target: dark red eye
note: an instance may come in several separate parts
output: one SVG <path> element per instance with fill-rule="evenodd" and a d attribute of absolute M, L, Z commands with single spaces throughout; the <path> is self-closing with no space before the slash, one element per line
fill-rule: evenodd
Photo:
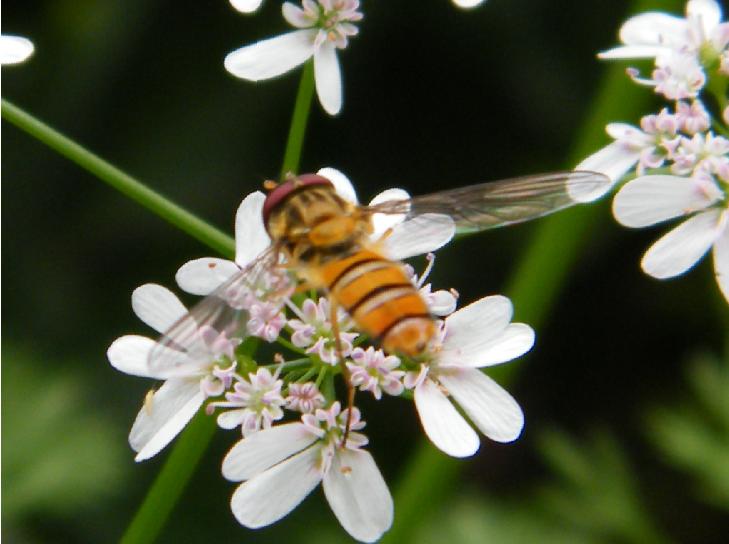
<path fill-rule="evenodd" d="M 276 187 L 268 194 L 264 203 L 262 212 L 264 224 L 267 228 L 269 218 L 272 211 L 293 194 L 309 186 L 316 185 L 332 185 L 332 183 L 326 178 L 317 174 L 303 174 L 292 178 Z"/>

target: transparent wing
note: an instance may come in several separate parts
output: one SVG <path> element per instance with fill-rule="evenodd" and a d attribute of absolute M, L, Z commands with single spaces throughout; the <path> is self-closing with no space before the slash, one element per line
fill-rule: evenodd
<path fill-rule="evenodd" d="M 414 197 L 410 199 L 386 201 L 367 208 L 370 213 L 399 214 L 408 219 L 428 214 L 439 214 L 451 217 L 459 232 L 472 232 L 519 223 L 540 217 L 578 203 L 590 200 L 608 189 L 611 182 L 604 174 L 586 171 L 563 171 L 490 182 Z"/>
<path fill-rule="evenodd" d="M 234 348 L 250 335 L 247 329 L 251 304 L 257 301 L 278 302 L 288 295 L 286 271 L 279 266 L 279 250 L 272 246 L 201 301 L 167 330 L 159 339 L 149 355 L 149 366 L 159 374 L 169 377 L 188 374 L 226 355 L 232 359 Z"/>

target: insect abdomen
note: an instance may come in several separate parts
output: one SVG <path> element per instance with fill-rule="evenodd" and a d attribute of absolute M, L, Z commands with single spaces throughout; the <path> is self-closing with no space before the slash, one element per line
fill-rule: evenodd
<path fill-rule="evenodd" d="M 371 251 L 361 250 L 347 257 L 329 262 L 322 267 L 321 274 L 324 282 L 333 298 L 344 307 L 362 329 L 370 336 L 380 338 L 386 351 L 414 355 L 421 353 L 435 332 L 435 327 L 427 307 L 399 264 L 388 260 Z"/>

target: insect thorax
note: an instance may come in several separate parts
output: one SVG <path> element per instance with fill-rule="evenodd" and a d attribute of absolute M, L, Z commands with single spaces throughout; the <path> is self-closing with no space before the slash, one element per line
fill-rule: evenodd
<path fill-rule="evenodd" d="M 347 255 L 359 250 L 367 245 L 372 228 L 369 216 L 362 214 L 356 205 L 345 200 L 337 194 L 333 186 L 321 185 L 304 186 L 293 192 L 270 211 L 266 227 L 273 242 L 281 247 L 289 262 L 313 265 L 321 264 Z"/>

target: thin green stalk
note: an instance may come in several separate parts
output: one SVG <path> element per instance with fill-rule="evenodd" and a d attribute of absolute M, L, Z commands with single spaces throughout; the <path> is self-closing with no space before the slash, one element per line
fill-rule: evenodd
<path fill-rule="evenodd" d="M 578 258 L 580 251 L 592 240 L 600 240 L 594 233 L 601 220 L 607 220 L 603 206 L 585 206 L 545 218 L 540 224 L 518 263 L 506 292 L 513 300 L 517 320 L 525 322 L 538 329 L 552 308 Z M 447 502 L 447 496 L 457 483 L 459 472 L 467 465 L 461 460 L 453 459 L 438 451 L 424 440 L 407 464 L 406 469 L 394 491 L 396 513 L 392 529 L 382 538 L 381 543 L 407 543 L 416 541 L 419 527 L 432 516 L 434 509 Z M 634 121 L 649 108 L 651 93 L 630 83 L 625 76 L 624 66 L 614 64 L 608 68 L 588 116 L 576 139 L 576 144 L 566 162 L 569 168 L 605 143 L 604 127 L 608 122 L 617 120 Z M 520 368 L 519 364 L 503 365 L 497 373 L 500 383 L 512 382 Z M 650 2 L 637 2 L 636 11 L 643 11 Z"/>
<path fill-rule="evenodd" d="M 304 138 L 314 90 L 314 78 L 313 61 L 311 60 L 305 63 L 298 90 L 287 141 L 280 178 L 283 180 L 288 173 L 298 173 L 299 165 L 303 147 Z"/>
<path fill-rule="evenodd" d="M 171 201 L 119 169 L 3 98 L 2 103 L 2 117 L 91 173 L 114 188 L 139 203 L 167 221 L 225 256 L 232 257 L 234 253 L 234 242 L 232 238 Z"/>

